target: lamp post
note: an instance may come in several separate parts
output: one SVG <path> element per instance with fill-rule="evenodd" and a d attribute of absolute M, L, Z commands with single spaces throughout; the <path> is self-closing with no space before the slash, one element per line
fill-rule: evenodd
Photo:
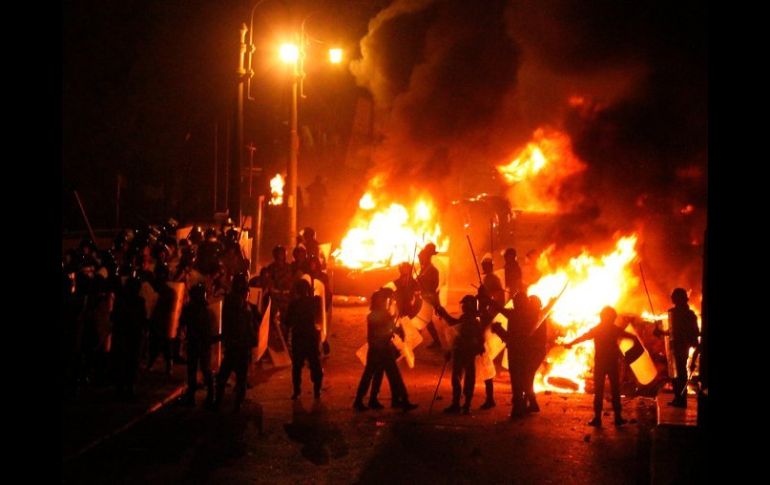
<path fill-rule="evenodd" d="M 302 78 L 302 63 L 304 55 L 304 40 L 302 35 L 300 35 L 299 49 L 283 48 L 284 60 L 293 61 L 292 88 L 292 97 L 290 127 L 290 145 L 287 178 L 288 191 L 286 201 L 289 214 L 288 243 L 287 248 L 292 248 L 295 244 L 297 233 L 297 173 L 299 142 L 298 131 L 298 96 L 299 84 Z"/>
<path fill-rule="evenodd" d="M 282 61 L 292 66 L 292 93 L 290 126 L 289 157 L 287 171 L 287 191 L 285 198 L 288 211 L 288 221 L 287 248 L 294 247 L 297 234 L 298 153 L 299 149 L 298 122 L 298 97 L 303 96 L 304 62 L 308 40 L 305 30 L 305 23 L 310 16 L 306 16 L 302 23 L 296 44 L 282 44 L 280 51 L 280 56 Z M 253 24 L 255 9 L 266 0 L 259 0 L 251 9 L 249 28 L 243 23 L 241 30 L 241 53 L 239 70 L 237 141 L 238 151 L 236 159 L 238 166 L 232 171 L 240 176 L 244 151 L 243 142 L 243 119 L 244 83 L 248 82 L 247 96 L 251 99 L 251 79 L 254 74 L 252 67 L 252 56 L 256 49 L 253 40 Z M 343 54 L 342 49 L 334 48 L 329 50 L 329 61 L 335 64 L 342 62 Z M 240 220 L 240 178 L 235 178 L 238 182 L 237 190 L 233 184 L 236 205 L 230 204 L 234 208 L 231 212 L 237 212 Z M 245 38 L 247 31 L 249 35 L 248 45 Z"/>
<path fill-rule="evenodd" d="M 243 165 L 243 147 L 244 89 L 246 78 L 245 59 L 247 51 L 247 46 L 245 42 L 245 37 L 248 30 L 244 22 L 241 27 L 240 32 L 240 49 L 239 66 L 237 70 L 238 79 L 236 132 L 235 149 L 235 157 L 233 158 L 229 172 L 230 177 L 228 181 L 231 196 L 229 200 L 228 209 L 231 217 L 235 220 L 237 225 L 241 226 L 241 168 Z"/>
<path fill-rule="evenodd" d="M 298 134 L 298 96 L 305 97 L 303 83 L 305 77 L 304 66 L 304 61 L 307 53 L 308 37 L 305 29 L 305 25 L 310 15 L 302 21 L 297 45 L 291 44 L 282 44 L 280 54 L 282 61 L 293 66 L 292 81 L 292 97 L 290 127 L 290 145 L 287 175 L 288 194 L 286 199 L 289 212 L 288 247 L 293 247 L 298 233 L 297 228 L 297 183 L 299 139 Z M 328 50 L 330 63 L 341 64 L 343 57 L 343 51 L 339 48 L 332 48 Z"/>

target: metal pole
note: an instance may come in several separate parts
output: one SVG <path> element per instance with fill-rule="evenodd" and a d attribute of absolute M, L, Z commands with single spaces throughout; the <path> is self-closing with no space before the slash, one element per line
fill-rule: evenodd
<path fill-rule="evenodd" d="M 214 131 L 214 167 L 213 190 L 213 213 L 217 213 L 217 200 L 218 178 L 218 122 L 215 122 Z"/>
<path fill-rule="evenodd" d="M 442 371 L 435 390 L 434 393 L 429 409 L 429 414 L 431 413 L 434 402 L 435 402 L 440 384 L 446 369 L 447 363 L 448 365 L 449 360 L 445 360 L 444 366 L 442 367 Z"/>
<path fill-rule="evenodd" d="M 262 230 L 263 208 L 265 197 L 264 195 L 260 195 L 257 200 L 256 209 L 254 240 L 252 246 L 252 273 L 256 272 L 258 266 L 261 248 Z"/>
<path fill-rule="evenodd" d="M 116 206 L 116 227 L 120 229 L 120 205 L 121 183 L 121 176 L 119 172 L 117 175 L 117 183 Z"/>
<path fill-rule="evenodd" d="M 252 142 L 248 145 L 249 153 L 249 188 L 248 190 L 249 198 L 251 201 L 252 193 L 252 189 L 253 167 L 253 159 L 256 148 Z"/>
<path fill-rule="evenodd" d="M 79 206 L 88 230 L 92 240 L 96 245 L 96 238 L 85 211 L 77 190 L 72 189 L 75 196 Z"/>
<path fill-rule="evenodd" d="M 287 173 L 288 190 L 287 199 L 287 204 L 289 212 L 288 248 L 294 248 L 297 231 L 297 161 L 299 142 L 297 130 L 298 106 L 298 73 L 295 66 L 294 78 L 292 88 L 292 100 L 289 163 Z"/>
<path fill-rule="evenodd" d="M 226 125 L 226 147 L 225 174 L 225 207 L 229 209 L 229 204 L 230 182 L 230 161 L 231 163 L 230 154 L 230 122 L 229 115 Z"/>
<path fill-rule="evenodd" d="M 243 165 L 243 144 L 244 94 L 246 69 L 244 64 L 247 51 L 247 46 L 245 40 L 248 29 L 245 23 L 243 23 L 240 32 L 240 51 L 239 66 L 237 72 L 239 77 L 238 88 L 238 100 L 236 128 L 236 151 L 235 164 L 231 171 L 231 185 L 232 195 L 229 207 L 230 209 L 230 217 L 239 222 L 241 218 L 241 202 L 240 198 L 241 180 L 241 169 Z"/>
<path fill-rule="evenodd" d="M 467 233 L 466 236 L 474 262 L 477 272 L 480 284 L 480 287 L 483 286 L 483 281 L 480 272 L 477 260 L 475 256 L 475 252 L 474 252 L 470 237 Z"/>

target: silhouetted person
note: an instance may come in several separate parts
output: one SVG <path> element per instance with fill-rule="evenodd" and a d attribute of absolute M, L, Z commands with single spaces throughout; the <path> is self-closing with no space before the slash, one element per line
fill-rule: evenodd
<path fill-rule="evenodd" d="M 316 316 L 321 310 L 318 300 L 314 298 L 310 284 L 304 278 L 295 282 L 293 290 L 294 297 L 289 304 L 286 323 L 291 332 L 292 372 L 293 393 L 291 399 L 296 399 L 301 394 L 301 377 L 302 369 L 306 360 L 310 369 L 311 381 L 313 382 L 314 398 L 319 399 L 323 377 L 323 372 L 320 361 L 320 333 L 315 324 Z"/>
<path fill-rule="evenodd" d="M 513 308 L 507 309 L 496 303 L 492 302 L 493 314 L 501 313 L 507 318 L 508 324 L 507 331 L 497 322 L 492 325 L 492 330 L 506 343 L 508 359 L 508 369 L 510 377 L 512 396 L 512 408 L 511 419 L 519 418 L 526 413 L 526 407 L 524 394 L 529 387 L 526 380 L 527 358 L 527 338 L 532 326 L 532 316 L 529 310 L 527 296 L 522 292 L 518 292 L 513 298 Z"/>
<path fill-rule="evenodd" d="M 305 274 L 308 274 L 309 270 L 308 265 L 308 255 L 307 250 L 303 244 L 298 244 L 292 251 L 293 260 L 290 265 L 290 269 L 292 277 L 292 285 Z"/>
<path fill-rule="evenodd" d="M 622 417 L 622 410 L 620 398 L 619 379 L 619 359 L 621 355 L 617 340 L 623 337 L 636 339 L 635 335 L 626 332 L 616 325 L 617 313 L 611 306 L 605 306 L 600 313 L 600 323 L 585 334 L 564 345 L 567 349 L 576 344 L 594 338 L 595 349 L 594 366 L 594 418 L 587 424 L 600 428 L 603 403 L 605 376 L 609 378 L 613 409 L 615 418 L 615 425 L 619 426 L 627 422 Z"/>
<path fill-rule="evenodd" d="M 505 287 L 508 291 L 511 297 L 518 292 L 523 290 L 522 271 L 517 260 L 517 251 L 513 248 L 507 248 L 504 253 L 504 259 L 505 263 L 504 267 L 505 275 Z"/>
<path fill-rule="evenodd" d="M 393 293 L 393 297 L 396 303 L 396 318 L 406 317 L 413 318 L 418 312 L 418 307 L 417 292 L 419 289 L 417 282 L 411 275 L 412 271 L 412 264 L 404 262 L 398 265 L 399 277 L 392 282 L 395 289 Z M 375 372 L 372 380 L 369 407 L 375 409 L 381 409 L 382 405 L 377 398 L 379 394 L 384 374 L 384 367 Z M 400 406 L 401 398 L 398 394 L 398 386 L 389 381 L 391 390 L 391 407 L 395 408 Z M 395 331 L 403 333 L 403 328 L 397 327 Z M 404 338 L 403 334 L 399 335 Z"/>
<path fill-rule="evenodd" d="M 476 369 L 475 364 L 476 356 L 484 353 L 484 347 L 483 330 L 480 322 L 477 317 L 477 299 L 471 295 L 467 295 L 462 298 L 461 303 L 462 315 L 458 318 L 453 317 L 442 307 L 438 307 L 437 312 L 450 326 L 459 325 L 459 331 L 454 341 L 451 353 L 452 363 L 452 404 L 445 409 L 445 413 L 457 413 L 461 411 L 460 405 L 461 389 L 465 399 L 462 408 L 463 414 L 469 414 L 475 385 Z M 448 352 L 447 357 L 451 356 Z"/>
<path fill-rule="evenodd" d="M 322 269 L 325 269 L 325 261 L 320 251 L 319 243 L 316 239 L 316 235 L 315 230 L 311 227 L 305 227 L 302 232 L 302 244 L 306 249 L 308 258 L 312 258 L 314 257 L 318 259 Z"/>
<path fill-rule="evenodd" d="M 420 271 L 417 280 L 421 293 L 421 298 L 433 305 L 434 309 L 440 306 L 438 290 L 439 282 L 439 274 L 437 269 L 432 263 L 432 256 L 438 254 L 434 243 L 429 243 L 419 252 L 418 257 L 420 264 Z M 439 335 L 432 320 L 427 324 L 427 328 L 434 342 L 427 348 L 437 348 L 441 346 Z"/>
<path fill-rule="evenodd" d="M 487 253 L 482 259 L 481 265 L 482 269 L 482 285 L 484 289 L 483 294 L 479 300 L 479 314 L 483 329 L 486 330 L 492 323 L 494 316 L 489 310 L 489 303 L 486 299 L 487 297 L 501 305 L 505 305 L 505 291 L 499 278 L 494 272 L 493 258 L 491 254 Z M 495 407 L 493 377 L 484 381 L 486 398 L 485 402 L 481 405 L 481 409 L 488 409 Z"/>
<path fill-rule="evenodd" d="M 687 398 L 685 390 L 688 376 L 687 361 L 691 347 L 698 347 L 699 330 L 697 324 L 697 317 L 688 304 L 688 297 L 686 291 L 682 288 L 676 288 L 671 295 L 671 300 L 674 306 L 668 310 L 670 329 L 669 333 L 656 329 L 655 334 L 659 336 L 664 335 L 671 335 L 671 350 L 675 363 L 676 375 L 673 381 L 674 398 L 668 405 L 683 408 L 687 406 Z M 695 355 L 692 361 L 695 362 Z"/>
<path fill-rule="evenodd" d="M 196 263 L 197 269 L 203 274 L 208 275 L 214 273 L 218 268 L 218 259 L 224 248 L 217 235 L 216 230 L 212 229 L 207 229 L 205 233 L 205 238 L 198 247 Z"/>
<path fill-rule="evenodd" d="M 207 391 L 206 400 L 206 406 L 210 407 L 213 403 L 214 397 L 214 385 L 211 367 L 211 347 L 212 339 L 205 285 L 199 284 L 190 290 L 190 302 L 183 308 L 180 319 L 180 328 L 186 329 L 187 375 L 187 388 L 183 403 L 194 407 L 195 401 L 195 392 L 197 388 L 197 373 L 199 366 L 203 376 Z"/>
<path fill-rule="evenodd" d="M 222 334 L 214 340 L 222 339 L 224 355 L 216 381 L 216 393 L 215 408 L 220 407 L 224 393 L 224 388 L 231 373 L 235 371 L 236 377 L 234 410 L 238 411 L 246 393 L 248 365 L 251 357 L 251 349 L 257 345 L 257 339 L 254 324 L 260 320 L 255 307 L 247 302 L 248 288 L 248 283 L 244 274 L 238 274 L 233 278 L 232 291 L 224 299 L 222 313 Z"/>
<path fill-rule="evenodd" d="M 333 298 L 331 284 L 329 277 L 322 269 L 320 260 L 316 257 L 310 256 L 307 261 L 308 274 L 311 278 L 311 281 L 317 280 L 324 284 L 324 306 L 327 314 L 326 323 L 327 328 L 326 329 L 325 339 L 321 342 L 324 355 L 329 355 L 330 351 L 330 346 L 328 341 L 330 332 L 329 327 L 331 322 L 332 298 Z"/>
<path fill-rule="evenodd" d="M 368 408 L 363 404 L 363 399 L 371 383 L 373 376 L 382 369 L 388 377 L 392 393 L 398 397 L 398 406 L 406 411 L 418 407 L 409 401 L 407 391 L 399 369 L 396 363 L 398 352 L 392 341 L 394 333 L 399 333 L 403 339 L 403 329 L 396 329 L 394 316 L 388 311 L 389 299 L 392 295 L 392 290 L 380 289 L 371 296 L 370 311 L 367 317 L 367 337 L 368 349 L 366 363 L 357 391 L 353 407 L 361 412 Z M 370 396 L 370 407 L 381 410 L 382 406 L 377 400 L 376 396 Z"/>
<path fill-rule="evenodd" d="M 150 323 L 149 342 L 149 357 L 147 365 L 147 371 L 152 368 L 157 357 L 162 353 L 166 367 L 166 373 L 170 374 L 172 370 L 172 342 L 168 335 L 173 309 L 175 295 L 173 290 L 167 283 L 167 277 L 166 273 L 158 273 L 152 283 L 152 287 L 158 294 L 158 299 L 151 317 Z"/>
<path fill-rule="evenodd" d="M 286 314 L 293 282 L 292 277 L 291 267 L 287 260 L 286 250 L 282 245 L 278 245 L 273 248 L 273 260 L 266 268 L 265 275 L 266 277 L 263 282 L 265 292 L 268 293 L 272 301 L 270 321 L 274 321 L 276 314 L 280 314 L 280 326 L 285 336 L 287 329 L 285 323 Z"/>
<path fill-rule="evenodd" d="M 398 265 L 399 277 L 392 282 L 395 287 L 394 296 L 397 307 L 397 317 L 401 317 L 406 316 L 413 319 L 417 314 L 419 310 L 419 303 L 417 299 L 417 293 L 420 289 L 419 285 L 412 275 L 413 267 L 410 263 L 405 262 Z"/>
<path fill-rule="evenodd" d="M 145 301 L 139 294 L 141 283 L 140 279 L 131 277 L 127 280 L 124 288 L 118 292 L 111 318 L 113 322 L 113 336 L 112 353 L 114 361 L 118 397 L 132 398 L 134 394 L 134 387 L 139 366 L 142 332 L 146 325 L 146 318 Z"/>
<path fill-rule="evenodd" d="M 544 320 L 527 338 L 527 354 L 526 356 L 527 362 L 525 379 L 528 386 L 525 391 L 525 395 L 527 407 L 527 412 L 539 412 L 540 409 L 536 399 L 536 394 L 534 390 L 534 382 L 536 373 L 546 355 L 547 335 L 547 325 Z M 536 296 L 533 295 L 529 297 L 529 309 L 532 313 L 532 320 L 539 323 L 541 317 L 542 301 Z"/>

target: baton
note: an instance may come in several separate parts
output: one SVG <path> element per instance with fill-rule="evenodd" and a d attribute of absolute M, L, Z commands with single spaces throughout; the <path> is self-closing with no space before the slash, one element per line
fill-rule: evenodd
<path fill-rule="evenodd" d="M 429 414 L 431 413 L 433 405 L 435 401 L 440 384 L 441 381 L 445 372 L 446 367 L 449 361 L 450 360 L 445 360 L 444 366 L 442 367 L 442 371 L 432 399 L 429 409 Z"/>
<path fill-rule="evenodd" d="M 477 272 L 478 277 L 480 282 L 480 286 L 483 286 L 483 280 L 482 280 L 477 260 L 476 259 L 474 249 L 473 249 L 470 237 L 467 233 L 466 236 L 474 262 Z"/>

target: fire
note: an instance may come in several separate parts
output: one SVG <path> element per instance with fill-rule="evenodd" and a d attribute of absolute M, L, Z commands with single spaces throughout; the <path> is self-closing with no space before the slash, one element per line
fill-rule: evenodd
<path fill-rule="evenodd" d="M 517 182 L 521 182 L 539 173 L 546 164 L 547 160 L 540 147 L 531 143 L 525 149 L 520 156 L 507 165 L 499 167 L 500 172 L 509 184 Z"/>
<path fill-rule="evenodd" d="M 283 202 L 284 187 L 285 181 L 281 174 L 277 174 L 270 180 L 271 194 L 271 199 L 268 205 L 281 205 Z"/>
<path fill-rule="evenodd" d="M 694 212 L 694 208 L 693 205 L 689 204 L 688 204 L 680 210 L 680 213 L 684 215 L 688 215 L 693 213 Z"/>
<path fill-rule="evenodd" d="M 568 282 L 567 289 L 552 309 L 551 320 L 558 330 L 564 341 L 569 341 L 583 334 L 599 322 L 599 313 L 604 306 L 609 305 L 618 309 L 617 305 L 623 303 L 623 298 L 638 286 L 639 280 L 633 272 L 631 263 L 636 257 L 637 234 L 619 238 L 612 253 L 597 257 L 593 256 L 584 249 L 580 255 L 571 259 L 563 266 L 553 268 L 549 259 L 553 252 L 553 245 L 539 256 L 537 265 L 543 277 L 528 288 L 528 295 L 537 295 L 546 305 L 551 298 L 558 295 Z M 553 386 L 553 382 L 568 381 L 577 385 L 577 392 L 585 392 L 585 382 L 593 365 L 594 350 L 592 341 L 587 341 L 568 349 L 558 346 L 552 348 L 536 377 L 536 391 L 550 390 L 565 392 L 564 386 Z"/>
<path fill-rule="evenodd" d="M 401 262 L 410 261 L 414 258 L 415 246 L 419 249 L 429 242 L 436 244 L 438 251 L 444 252 L 448 247 L 448 238 L 444 236 L 436 219 L 436 209 L 431 198 L 423 195 L 409 208 L 397 202 L 386 203 L 375 198 L 370 191 L 361 196 L 359 203 L 359 210 L 340 246 L 333 254 L 337 262 L 348 268 L 365 270 L 392 266 Z"/>
<path fill-rule="evenodd" d="M 509 197 L 514 207 L 528 211 L 553 213 L 560 211 L 560 190 L 563 181 L 570 176 L 584 170 L 586 166 L 573 154 L 570 138 L 562 132 L 545 128 L 539 128 L 534 132 L 532 140 L 506 165 L 500 165 L 496 168 L 510 187 Z"/>
<path fill-rule="evenodd" d="M 362 197 L 359 202 L 359 207 L 364 210 L 371 210 L 375 208 L 376 204 L 371 194 L 367 191 Z"/>

